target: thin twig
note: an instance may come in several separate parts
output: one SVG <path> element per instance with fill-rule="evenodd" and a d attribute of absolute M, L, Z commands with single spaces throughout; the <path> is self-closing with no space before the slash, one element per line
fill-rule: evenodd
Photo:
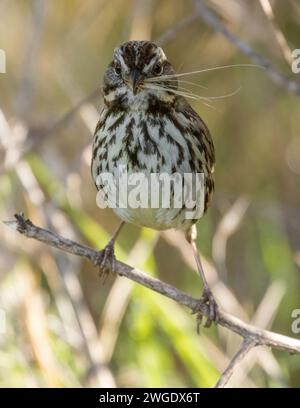
<path fill-rule="evenodd" d="M 26 151 L 35 147 L 45 140 L 47 136 L 58 134 L 58 132 L 68 124 L 82 107 L 86 104 L 92 101 L 97 97 L 101 97 L 101 93 L 99 88 L 92 91 L 87 95 L 81 99 L 69 110 L 48 127 L 44 128 L 42 131 L 38 132 L 33 131 L 31 135 L 32 139 L 30 146 L 28 146 Z"/>
<path fill-rule="evenodd" d="M 23 30 L 28 32 L 27 37 L 28 37 L 23 48 L 25 49 L 24 57 L 24 61 L 22 64 L 22 78 L 19 91 L 17 95 L 16 107 L 17 109 L 17 116 L 25 121 L 29 120 L 32 109 L 34 94 L 34 89 L 36 85 L 38 73 L 37 71 L 38 65 L 38 57 L 41 47 L 42 37 L 46 14 L 47 3 L 43 0 L 36 0 L 32 2 L 32 15 L 29 21 L 29 26 L 27 30 Z"/>
<path fill-rule="evenodd" d="M 160 46 L 162 46 L 166 44 L 175 39 L 178 33 L 183 30 L 190 25 L 195 22 L 198 18 L 197 14 L 193 14 L 186 17 L 181 20 L 177 23 L 155 40 L 155 43 Z"/>
<path fill-rule="evenodd" d="M 237 231 L 248 208 L 250 203 L 249 199 L 245 196 L 240 196 L 228 210 L 226 211 L 218 225 L 212 241 L 212 257 L 219 271 L 220 269 L 225 276 L 227 275 L 226 266 L 226 251 L 227 243 L 230 237 Z"/>
<path fill-rule="evenodd" d="M 220 33 L 231 43 L 239 50 L 246 55 L 256 64 L 260 65 L 265 68 L 266 72 L 272 80 L 289 91 L 294 93 L 300 97 L 300 84 L 286 76 L 280 72 L 272 65 L 268 59 L 258 53 L 249 45 L 225 27 L 225 26 L 217 15 L 208 9 L 203 0 L 194 0 L 194 2 L 198 16 L 202 19 L 215 31 Z"/>
<path fill-rule="evenodd" d="M 42 242 L 53 247 L 57 248 L 72 254 L 87 258 L 96 266 L 99 258 L 99 252 L 87 246 L 75 242 L 48 230 L 35 226 L 30 220 L 26 220 L 22 214 L 15 214 L 16 220 L 8 221 L 3 222 L 13 229 L 26 236 Z M 255 327 L 246 323 L 234 316 L 220 310 L 218 324 L 238 334 L 244 338 L 252 338 L 256 345 L 263 345 L 288 352 L 292 354 L 296 354 L 300 353 L 300 340 L 292 338 Z M 208 316 L 209 310 L 207 306 L 203 304 L 199 305 L 199 300 L 188 295 L 171 285 L 161 281 L 120 261 L 116 261 L 115 269 L 117 274 L 128 278 L 187 307 L 193 312 L 200 310 L 203 315 Z"/>
<path fill-rule="evenodd" d="M 222 374 L 215 386 L 215 388 L 224 388 L 233 374 L 235 368 L 237 364 L 241 362 L 251 349 L 256 346 L 256 342 L 250 337 L 246 337 L 243 341 L 241 345 L 241 346 L 228 365 Z"/>
<path fill-rule="evenodd" d="M 285 59 L 289 66 L 291 66 L 293 60 L 292 57 L 292 52 L 289 46 L 285 37 L 276 22 L 275 16 L 273 11 L 272 6 L 269 0 L 260 0 L 260 3 L 263 10 L 270 23 L 273 33 Z"/>

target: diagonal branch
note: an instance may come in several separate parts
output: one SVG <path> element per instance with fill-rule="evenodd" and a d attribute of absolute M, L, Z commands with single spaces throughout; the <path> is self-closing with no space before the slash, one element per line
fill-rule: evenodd
<path fill-rule="evenodd" d="M 215 386 L 215 388 L 224 388 L 227 383 L 233 374 L 236 366 L 239 362 L 241 362 L 251 349 L 256 346 L 256 342 L 250 337 L 245 337 L 241 345 L 241 346 L 228 365 L 222 374 Z"/>
<path fill-rule="evenodd" d="M 99 252 L 87 246 L 78 243 L 47 230 L 34 225 L 30 220 L 26 220 L 23 214 L 15 214 L 16 220 L 8 221 L 4 221 L 5 224 L 29 238 L 32 238 L 51 246 L 72 254 L 86 258 L 96 265 L 99 257 Z M 300 340 L 292 338 L 269 331 L 261 329 L 246 323 L 234 316 L 220 310 L 220 316 L 218 324 L 236 333 L 246 339 L 252 339 L 256 345 L 263 345 L 267 346 L 294 354 L 300 354 Z M 199 301 L 176 288 L 171 285 L 149 275 L 122 262 L 116 261 L 116 271 L 118 275 L 123 276 L 171 299 L 188 308 L 193 312 L 199 309 Z M 201 305 L 201 312 L 207 317 L 209 312 L 207 305 Z"/>
<path fill-rule="evenodd" d="M 263 10 L 270 23 L 271 28 L 273 32 L 277 42 L 281 49 L 283 55 L 285 59 L 289 66 L 291 65 L 293 60 L 292 57 L 292 52 L 283 33 L 280 29 L 276 22 L 275 17 L 270 0 L 260 0 L 260 3 Z"/>
<path fill-rule="evenodd" d="M 178 33 L 184 29 L 188 27 L 198 19 L 198 18 L 197 14 L 192 14 L 184 18 L 177 23 L 168 30 L 166 31 L 159 37 L 155 40 L 156 44 L 160 46 L 164 46 L 165 44 L 170 42 L 175 39 Z"/>
<path fill-rule="evenodd" d="M 36 132 L 35 130 L 30 130 L 31 134 L 30 135 L 33 140 L 30 143 L 25 150 L 26 152 L 35 148 L 43 142 L 49 136 L 57 134 L 63 128 L 68 125 L 80 109 L 86 104 L 92 101 L 97 97 L 101 97 L 101 92 L 98 88 L 89 93 L 85 97 L 81 99 L 65 113 L 54 122 L 40 131 Z"/>
<path fill-rule="evenodd" d="M 283 87 L 289 91 L 294 93 L 300 97 L 300 84 L 286 76 L 280 72 L 271 64 L 269 60 L 255 51 L 252 47 L 229 30 L 225 26 L 217 15 L 208 9 L 203 0 L 194 0 L 196 11 L 199 17 L 205 21 L 207 25 L 217 32 L 221 33 L 223 36 L 239 50 L 247 56 L 256 64 L 260 65 L 265 68 L 270 78 L 276 83 Z"/>

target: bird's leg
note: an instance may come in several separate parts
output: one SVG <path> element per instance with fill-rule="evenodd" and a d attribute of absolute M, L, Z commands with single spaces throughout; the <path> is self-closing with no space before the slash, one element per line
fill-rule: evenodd
<path fill-rule="evenodd" d="M 115 273 L 116 264 L 116 260 L 114 252 L 114 245 L 117 238 L 121 230 L 125 223 L 123 220 L 113 234 L 111 239 L 105 247 L 105 248 L 97 253 L 97 255 L 94 260 L 94 264 L 95 266 L 99 266 L 100 270 L 100 276 L 104 276 L 106 278 L 110 272 Z"/>
<path fill-rule="evenodd" d="M 205 327 L 210 327 L 213 321 L 218 322 L 218 306 L 215 300 L 206 278 L 203 268 L 199 252 L 197 248 L 196 241 L 197 232 L 194 224 L 186 234 L 187 241 L 191 244 L 193 252 L 196 262 L 198 271 L 201 277 L 203 282 L 204 288 L 202 295 L 199 301 L 199 305 L 207 304 L 209 310 L 209 315 L 204 326 Z M 201 311 L 197 311 L 197 331 L 198 331 L 203 319 L 203 315 Z"/>

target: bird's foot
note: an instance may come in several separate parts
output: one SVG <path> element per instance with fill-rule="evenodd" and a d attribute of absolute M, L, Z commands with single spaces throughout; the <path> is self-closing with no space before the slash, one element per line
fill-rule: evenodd
<path fill-rule="evenodd" d="M 205 288 L 201 297 L 199 300 L 198 307 L 197 306 L 194 312 L 197 314 L 196 322 L 197 320 L 197 333 L 199 333 L 201 324 L 202 324 L 203 318 L 203 314 L 201 310 L 201 306 L 205 305 L 208 307 L 209 311 L 206 322 L 205 321 L 204 327 L 210 328 L 209 327 L 211 326 L 212 322 L 218 323 L 219 317 L 219 310 L 218 306 L 210 289 L 209 288 Z"/>
<path fill-rule="evenodd" d="M 109 274 L 111 273 L 115 274 L 116 270 L 116 258 L 114 252 L 114 244 L 111 240 L 103 250 L 97 252 L 97 254 L 93 262 L 95 266 L 99 266 L 99 271 L 100 269 L 99 277 L 104 278 L 104 282 L 105 282 Z"/>

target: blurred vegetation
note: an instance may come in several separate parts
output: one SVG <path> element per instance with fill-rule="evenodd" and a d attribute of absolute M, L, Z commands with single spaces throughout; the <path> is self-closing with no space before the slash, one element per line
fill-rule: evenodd
<path fill-rule="evenodd" d="M 7 74 L 0 74 L 0 203 L 1 219 L 10 219 L 15 212 L 24 211 L 34 222 L 92 246 L 102 248 L 119 221 L 111 210 L 98 210 L 95 200 L 95 190 L 90 175 L 91 140 L 101 106 L 100 86 L 105 67 L 110 61 L 113 49 L 128 39 L 158 39 L 180 21 L 194 13 L 193 1 L 153 0 L 59 0 L 0 1 L 0 46 L 7 55 Z M 0 308 L 6 312 L 6 332 L 0 334 L 0 386 L 122 386 L 154 386 L 209 387 L 214 384 L 240 340 L 222 328 L 203 329 L 200 336 L 196 334 L 194 317 L 173 302 L 121 278 L 111 277 L 103 284 L 94 268 L 86 262 L 24 238 L 2 226 L 0 230 Z M 300 99 L 275 84 L 262 69 L 240 67 L 208 72 L 193 76 L 191 80 L 205 88 L 191 87 L 193 91 L 205 96 L 222 95 L 241 88 L 237 95 L 214 101 L 212 110 L 198 102 L 192 103 L 208 125 L 214 137 L 217 156 L 215 197 L 208 215 L 198 223 L 198 245 L 206 260 L 205 267 L 218 301 L 226 310 L 256 324 L 291 336 L 292 310 L 300 307 L 300 219 L 299 214 L 300 192 Z M 200 296 L 201 288 L 190 250 L 179 232 L 169 231 L 161 234 L 127 225 L 118 240 L 117 253 L 119 258 L 164 280 L 195 296 Z M 165 52 L 178 71 L 184 72 L 222 65 L 250 62 L 221 36 L 207 28 L 200 19 L 195 19 L 162 45 Z M 230 28 L 268 58 L 283 72 L 299 81 L 284 59 L 270 23 L 259 2 L 210 0 L 209 5 L 224 17 Z M 268 387 L 300 386 L 300 358 L 257 348 L 239 367 L 229 384 L 233 386 Z M 291 49 L 300 48 L 300 6 L 297 0 L 280 1 L 271 1 L 277 22 Z M 81 100 L 94 92 L 78 109 L 71 111 Z"/>

